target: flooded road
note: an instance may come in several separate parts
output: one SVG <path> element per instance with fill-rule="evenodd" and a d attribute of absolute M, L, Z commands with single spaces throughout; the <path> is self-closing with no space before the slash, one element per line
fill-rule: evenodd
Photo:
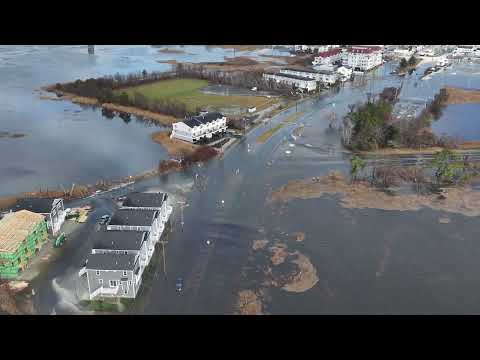
<path fill-rule="evenodd" d="M 138 314 L 228 314 L 233 312 L 238 292 L 244 289 L 261 289 L 265 292 L 264 307 L 266 314 L 417 314 L 480 313 L 480 251 L 478 218 L 427 209 L 416 211 L 389 211 L 370 209 L 345 209 L 338 203 L 338 196 L 326 195 L 317 199 L 292 201 L 280 212 L 266 204 L 265 200 L 270 191 L 292 180 L 327 174 L 331 169 L 347 172 L 349 155 L 341 146 L 338 134 L 326 131 L 332 111 L 340 119 L 348 110 L 348 104 L 365 101 L 367 91 L 378 92 L 387 86 L 399 86 L 402 80 L 388 75 L 391 69 L 388 64 L 368 77 L 365 82 L 348 83 L 338 91 L 299 103 L 297 110 L 301 113 L 295 123 L 284 126 L 263 144 L 256 143 L 256 138 L 268 129 L 275 126 L 296 111 L 294 107 L 274 117 L 270 123 L 253 129 L 244 140 L 229 150 L 223 159 L 216 159 L 201 167 L 195 166 L 182 173 L 173 173 L 138 183 L 132 187 L 136 190 L 157 189 L 171 193 L 174 210 L 166 251 L 166 272 L 163 268 L 161 246 L 157 246 L 154 259 L 157 263 L 136 302 L 127 312 Z M 73 235 L 62 249 L 63 255 L 33 282 L 36 290 L 35 302 L 39 312 L 45 314 L 79 313 L 81 309 L 77 305 L 83 286 L 76 275 L 90 248 L 88 234 L 95 229 L 95 222 L 103 214 L 115 210 L 111 197 L 121 195 L 128 190 L 119 190 L 112 193 L 77 202 L 91 202 L 95 209 L 89 224 Z M 264 284 L 264 267 L 270 260 L 264 253 L 252 249 L 253 242 L 259 239 L 282 242 L 305 255 L 315 267 L 318 280 L 311 289 L 296 293 Z M 403 99 L 421 97 L 423 93 L 433 96 L 443 80 L 432 77 L 432 83 L 421 85 L 412 78 L 404 80 Z M 185 289 L 180 295 L 174 290 L 177 277 L 183 277 Z M 463 80 L 457 77 L 461 70 L 453 68 L 450 77 L 460 85 Z M 305 239 L 299 243 L 290 235 L 296 232 L 305 233 Z M 294 138 L 291 132 L 303 124 L 303 136 Z M 203 180 L 205 187 L 195 186 L 196 173 Z M 449 223 L 439 222 L 439 218 L 449 218 Z M 179 202 L 188 203 L 182 211 Z M 4 129 L 21 132 L 26 129 Z M 137 144 L 130 152 L 137 152 Z M 23 139 L 8 139 L 13 142 Z"/>

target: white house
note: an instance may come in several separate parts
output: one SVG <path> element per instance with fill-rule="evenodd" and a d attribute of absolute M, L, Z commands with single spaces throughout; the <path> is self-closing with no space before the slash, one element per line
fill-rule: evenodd
<path fill-rule="evenodd" d="M 170 137 L 194 143 L 214 138 L 215 137 L 220 137 L 224 135 L 227 129 L 226 117 L 222 114 L 218 112 L 206 112 L 196 116 L 192 117 L 180 122 L 175 123 L 172 125 L 173 129 Z"/>
<path fill-rule="evenodd" d="M 268 73 L 264 73 L 263 78 L 267 80 L 272 80 L 278 83 L 284 83 L 298 88 L 309 92 L 317 89 L 317 81 L 311 78 L 281 73 L 274 74 Z"/>
<path fill-rule="evenodd" d="M 313 65 L 322 64 L 332 64 L 334 63 L 342 60 L 342 49 L 338 48 L 334 48 L 326 51 L 321 52 L 320 51 L 316 57 L 315 56 L 312 63 Z"/>
<path fill-rule="evenodd" d="M 363 46 L 351 46 L 343 53 L 342 60 L 343 65 L 346 65 L 354 70 L 367 71 L 376 67 L 382 64 L 382 48 L 377 46 L 371 46 L 367 47 Z"/>

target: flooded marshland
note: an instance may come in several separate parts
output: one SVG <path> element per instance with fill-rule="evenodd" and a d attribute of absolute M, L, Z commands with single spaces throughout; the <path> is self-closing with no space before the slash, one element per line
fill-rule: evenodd
<path fill-rule="evenodd" d="M 305 101 L 275 116 L 270 122 L 253 129 L 243 140 L 228 150 L 225 156 L 200 166 L 195 165 L 184 172 L 164 175 L 135 184 L 131 187 L 77 202 L 91 202 L 94 210 L 88 223 L 71 237 L 62 250 L 62 256 L 32 283 L 36 290 L 35 305 L 40 314 L 83 312 L 78 303 L 83 291 L 75 276 L 90 248 L 88 237 L 99 217 L 114 210 L 116 205 L 112 198 L 133 190 L 159 190 L 171 193 L 174 209 L 163 268 L 161 246 L 156 249 L 156 266 L 135 304 L 125 312 L 139 314 L 227 314 L 239 312 L 239 293 L 246 312 L 260 312 L 265 314 L 450 314 L 480 313 L 480 251 L 478 217 L 424 206 L 407 210 L 347 207 L 341 205 L 342 194 L 332 192 L 314 198 L 294 199 L 279 207 L 272 207 L 267 200 L 272 192 L 291 181 L 324 176 L 334 169 L 348 175 L 350 154 L 342 148 L 339 134 L 327 131 L 333 112 L 339 120 L 347 112 L 349 104 L 365 101 L 369 91 L 377 93 L 387 86 L 399 86 L 403 79 L 389 75 L 394 65 L 387 64 L 363 80 L 346 84 L 338 90 Z M 94 110 L 60 102 L 37 102 L 35 95 L 30 94 L 33 108 L 46 107 L 23 118 L 19 115 L 3 131 L 25 133 L 29 135 L 19 139 L 0 139 L 21 149 L 20 141 L 43 139 L 50 150 L 46 155 L 65 159 L 68 128 L 77 122 L 63 118 L 63 107 L 80 110 L 79 117 L 86 116 L 93 127 L 105 126 L 111 136 L 108 145 L 101 145 L 106 135 L 99 130 L 91 147 L 92 157 L 76 162 L 79 173 L 106 171 L 105 166 L 113 157 L 109 147 L 123 147 L 122 160 L 131 160 L 132 167 L 148 166 L 161 158 L 162 150 L 157 144 L 138 141 L 152 130 L 133 120 L 127 125 L 120 119 L 105 120 Z M 401 98 L 404 102 L 433 96 L 443 84 L 466 87 L 480 87 L 478 74 L 462 70 L 462 65 L 454 66 L 444 75 L 435 75 L 429 80 L 419 80 L 423 69 L 405 78 Z M 112 59 L 98 60 L 98 67 L 91 68 L 80 60 L 78 73 L 87 76 L 113 68 L 111 72 L 147 67 L 168 66 L 156 62 L 157 58 L 188 55 L 159 53 L 156 49 L 130 50 L 126 47 L 112 50 Z M 42 121 L 32 114 L 57 114 L 45 118 L 51 132 L 57 132 L 57 122 L 66 121 L 65 140 L 57 139 L 61 154 L 52 154 L 56 144 Z M 302 114 L 282 127 L 265 142 L 256 142 L 258 136 L 291 116 L 296 110 Z M 39 84 L 76 78 L 56 68 L 49 79 L 31 80 L 30 92 Z M 87 52 L 83 48 L 55 49 L 59 58 L 67 54 Z M 175 292 L 175 280 L 180 277 L 184 279 L 185 288 L 182 293 Z M 51 169 L 47 157 L 40 167 L 24 164 L 24 168 Z M 137 141 L 128 147 L 121 143 L 127 135 Z M 13 102 L 12 111 L 31 111 Z M 9 192 L 14 192 L 18 182 L 11 181 Z M 128 66 L 119 59 L 129 55 Z M 78 144 L 75 149 L 79 153 L 86 146 Z M 1 177 L 2 184 L 9 184 L 7 177 Z M 443 116 L 449 116 L 449 106 Z M 29 145 L 24 151 L 33 152 Z M 101 57 L 100 46 L 96 56 Z"/>

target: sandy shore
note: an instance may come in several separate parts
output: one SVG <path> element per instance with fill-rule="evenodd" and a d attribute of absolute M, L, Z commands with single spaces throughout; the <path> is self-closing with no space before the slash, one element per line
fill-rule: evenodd
<path fill-rule="evenodd" d="M 413 194 L 392 196 L 375 188 L 364 182 L 349 184 L 342 173 L 333 171 L 325 176 L 292 181 L 270 193 L 266 201 L 270 205 L 281 203 L 285 203 L 294 199 L 308 199 L 319 198 L 326 194 L 341 194 L 342 198 L 340 202 L 341 206 L 348 208 L 363 209 L 367 208 L 394 211 L 416 211 L 424 207 L 448 212 L 461 214 L 472 217 L 480 215 L 480 192 L 475 191 L 469 186 L 462 187 L 448 188 L 444 199 L 439 199 L 438 195 L 433 194 L 427 195 L 421 195 Z"/>

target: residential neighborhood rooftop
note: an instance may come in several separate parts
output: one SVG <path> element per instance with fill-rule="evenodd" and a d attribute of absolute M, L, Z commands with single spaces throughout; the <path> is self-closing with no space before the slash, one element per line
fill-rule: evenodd
<path fill-rule="evenodd" d="M 216 120 L 221 118 L 225 116 L 222 113 L 218 112 L 208 112 L 208 113 L 191 117 L 183 121 L 186 125 L 192 128 L 196 126 L 198 126 L 209 123 Z"/>
<path fill-rule="evenodd" d="M 146 193 L 136 192 L 128 195 L 123 203 L 123 206 L 128 207 L 156 207 L 160 208 L 165 200 L 167 199 L 167 194 L 163 193 Z"/>
<path fill-rule="evenodd" d="M 108 231 L 95 231 L 91 237 L 91 242 L 93 245 L 93 249 L 112 250 L 140 250 L 141 247 L 144 240 L 148 238 L 148 232 L 124 231 L 110 230 Z"/>
<path fill-rule="evenodd" d="M 320 52 L 316 55 L 323 58 L 328 57 L 335 55 L 336 55 L 342 52 L 342 49 L 338 48 L 333 48 L 335 49 L 327 50 L 329 51 Z"/>
<path fill-rule="evenodd" d="M 12 252 L 16 250 L 19 245 L 36 226 L 42 221 L 44 221 L 44 216 L 27 210 L 21 210 L 16 212 L 6 214 L 3 219 L 0 220 L 0 252 Z"/>
<path fill-rule="evenodd" d="M 145 210 L 123 209 L 118 209 L 114 214 L 108 223 L 108 225 L 141 226 L 151 226 L 153 222 L 155 214 L 157 213 L 157 210 Z"/>
<path fill-rule="evenodd" d="M 90 254 L 87 259 L 86 266 L 87 269 L 96 270 L 134 270 L 135 262 L 137 255 L 133 254 Z"/>
<path fill-rule="evenodd" d="M 294 75 L 281 73 L 274 73 L 276 74 L 270 73 L 266 73 L 270 75 L 275 75 L 281 77 L 289 78 L 299 80 L 309 81 L 313 81 L 315 80 L 311 78 Z M 300 70 L 295 70 L 298 71 Z"/>

